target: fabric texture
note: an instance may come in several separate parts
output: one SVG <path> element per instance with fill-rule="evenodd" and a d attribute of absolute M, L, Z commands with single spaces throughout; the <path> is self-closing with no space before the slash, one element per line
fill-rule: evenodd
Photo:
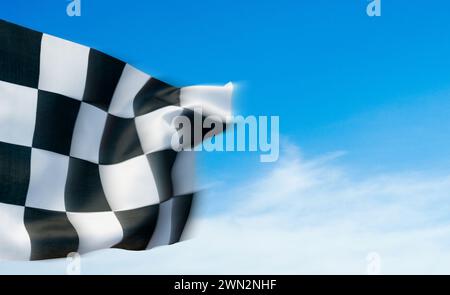
<path fill-rule="evenodd" d="M 0 260 L 38 260 L 64 257 L 72 252 L 84 253 L 105 248 L 118 248 L 130 250 L 143 250 L 179 242 L 188 219 L 194 194 L 194 152 L 173 150 L 170 145 L 172 136 L 178 129 L 171 123 L 174 117 L 204 106 L 207 114 L 224 117 L 230 114 L 232 86 L 209 86 L 175 87 L 148 75 L 128 64 L 94 49 L 6 22 L 0 20 Z"/>

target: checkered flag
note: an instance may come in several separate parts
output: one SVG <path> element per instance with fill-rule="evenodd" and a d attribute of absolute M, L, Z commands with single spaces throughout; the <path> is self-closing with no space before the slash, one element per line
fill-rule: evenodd
<path fill-rule="evenodd" d="M 171 147 L 172 136 L 177 130 L 172 122 L 178 115 L 189 114 L 191 118 L 197 107 L 202 107 L 203 115 L 210 114 L 225 118 L 230 113 L 231 84 L 223 87 L 201 86 L 177 88 L 152 77 L 121 61 L 96 50 L 0 20 L 0 260 L 37 260 L 64 257 L 71 252 L 84 253 L 100 249 L 111 248 L 142 250 L 179 241 L 188 218 L 194 193 L 193 178 L 193 153 L 186 151 L 176 152 Z"/>

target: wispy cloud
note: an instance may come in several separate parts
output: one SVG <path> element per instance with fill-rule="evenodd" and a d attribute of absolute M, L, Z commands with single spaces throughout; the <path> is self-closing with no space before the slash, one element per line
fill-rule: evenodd
<path fill-rule="evenodd" d="M 304 159 L 296 146 L 287 144 L 278 164 L 271 170 L 257 176 L 238 187 L 210 189 L 208 194 L 223 196 L 236 196 L 225 209 L 213 215 L 207 215 L 194 220 L 190 234 L 195 237 L 179 244 L 138 253 L 110 250 L 97 252 L 82 258 L 82 273 L 222 274 L 272 273 L 289 274 L 313 274 L 317 273 L 336 274 L 366 274 L 368 252 L 377 252 L 381 258 L 381 272 L 386 274 L 403 273 L 450 273 L 450 175 L 434 175 L 423 172 L 391 173 L 362 177 L 349 172 L 334 160 L 346 154 L 341 152 L 332 153 L 316 159 Z M 9 263 L 10 270 L 33 272 L 42 270 L 43 263 L 49 272 L 64 272 L 64 261 L 54 262 L 39 262 L 31 264 Z M 6 272 L 2 266 L 0 272 Z M 345 157 L 338 162 L 345 162 Z"/>
<path fill-rule="evenodd" d="M 367 254 L 374 251 L 381 255 L 381 273 L 450 273 L 450 175 L 431 175 L 425 172 L 389 173 L 362 178 L 351 174 L 334 162 L 336 158 L 343 156 L 345 152 L 337 152 L 312 160 L 305 160 L 297 147 L 291 145 L 285 148 L 281 161 L 274 169 L 238 188 L 234 188 L 219 194 L 239 196 L 229 208 L 218 215 L 205 217 L 196 221 L 194 228 L 196 238 L 169 248 L 161 248 L 149 255 L 158 262 L 154 268 L 145 266 L 138 270 L 153 273 L 287 273 L 291 274 L 330 273 L 345 273 L 366 274 Z"/>

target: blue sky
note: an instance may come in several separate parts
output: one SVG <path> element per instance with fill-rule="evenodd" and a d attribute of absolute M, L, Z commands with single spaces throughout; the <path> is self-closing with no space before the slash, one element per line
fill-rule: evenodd
<path fill-rule="evenodd" d="M 347 188 L 358 187 L 360 179 L 377 179 L 380 175 L 397 180 L 393 175 L 402 175 L 400 183 L 410 183 L 409 175 L 443 184 L 432 177 L 444 177 L 449 172 L 450 128 L 450 39 L 449 2 L 445 1 L 382 0 L 382 17 L 371 18 L 366 15 L 367 0 L 265 1 L 130 1 L 82 0 L 82 17 L 70 18 L 64 13 L 68 0 L 29 1 L 17 0 L 0 4 L 0 18 L 96 48 L 124 60 L 153 75 L 177 85 L 185 85 L 236 82 L 239 88 L 235 98 L 235 112 L 244 115 L 280 115 L 283 156 L 307 163 L 340 150 L 346 154 L 333 160 L 352 180 Z M 218 183 L 208 199 L 205 211 L 214 212 L 236 206 L 237 200 L 229 195 L 238 188 L 252 186 L 251 180 L 279 173 L 277 169 L 286 169 L 285 163 L 261 164 L 256 153 L 203 153 L 200 157 L 199 175 L 207 183 Z M 423 224 L 446 219 L 445 215 L 437 214 L 436 220 L 426 220 Z M 296 157 L 291 154 L 292 145 L 301 150 Z M 434 209 L 447 199 L 440 195 Z M 381 198 L 376 191 L 369 195 L 376 199 Z M 393 222 L 393 226 L 403 227 L 407 224 Z M 420 190 L 413 195 L 429 194 Z M 417 209 L 421 216 L 429 213 Z"/>
<path fill-rule="evenodd" d="M 65 14 L 66 0 L 31 1 L 20 0 L 1 4 L 0 17 L 27 26 L 100 49 L 167 81 L 180 85 L 237 81 L 241 87 L 235 102 L 235 111 L 244 115 L 279 115 L 281 119 L 281 134 L 300 144 L 306 154 L 315 155 L 332 150 L 349 150 L 349 160 L 362 169 L 388 169 L 400 167 L 404 169 L 446 167 L 450 160 L 443 160 L 450 144 L 446 115 L 449 105 L 446 95 L 450 88 L 450 81 L 448 77 L 450 42 L 445 36 L 449 29 L 448 10 L 450 5 L 445 1 L 382 1 L 382 17 L 370 18 L 365 14 L 366 0 L 334 1 L 146 1 L 82 1 L 82 17 L 70 18 Z M 214 165 L 228 163 L 232 166 L 244 158 L 251 164 L 258 159 L 256 155 L 207 155 L 208 161 Z"/>

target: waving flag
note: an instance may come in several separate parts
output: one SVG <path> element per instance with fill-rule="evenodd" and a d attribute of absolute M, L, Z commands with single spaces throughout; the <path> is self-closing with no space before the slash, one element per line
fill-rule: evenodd
<path fill-rule="evenodd" d="M 178 88 L 165 83 L 138 70 L 132 66 L 96 50 L 49 35 L 31 30 L 0 20 L 0 259 L 17 260 L 37 260 L 64 257 L 71 252 L 84 253 L 100 249 L 111 248 L 142 250 L 179 241 L 189 215 L 194 190 L 193 181 L 193 152 L 177 152 L 171 149 L 171 138 L 178 131 L 171 121 L 178 115 L 195 112 L 194 107 L 202 107 L 205 113 L 223 118 L 230 114 L 231 84 L 223 87 L 201 86 Z"/>

